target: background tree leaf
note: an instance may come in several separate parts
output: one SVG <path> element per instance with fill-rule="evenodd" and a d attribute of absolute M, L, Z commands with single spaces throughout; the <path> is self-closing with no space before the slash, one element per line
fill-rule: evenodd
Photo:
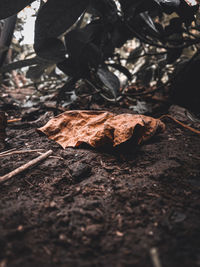
<path fill-rule="evenodd" d="M 106 86 L 107 89 L 109 89 L 113 96 L 116 98 L 117 95 L 119 91 L 120 85 L 120 83 L 118 77 L 111 72 L 106 68 L 100 67 L 97 72 L 97 74 L 102 83 Z"/>
<path fill-rule="evenodd" d="M 144 22 L 145 22 L 148 27 L 148 29 L 153 35 L 158 36 L 160 35 L 156 27 L 155 26 L 153 21 L 151 17 L 149 16 L 148 11 L 141 13 L 140 16 Z"/>
<path fill-rule="evenodd" d="M 100 47 L 100 43 L 97 42 L 97 44 L 94 43 L 96 38 L 95 36 L 98 32 L 99 27 L 97 26 L 99 25 L 87 25 L 87 26 L 81 29 L 76 29 L 71 31 L 67 34 L 65 38 L 65 42 L 68 54 L 70 59 L 72 59 L 73 63 L 73 64 L 77 70 L 81 73 L 85 73 L 85 71 L 91 69 L 91 68 L 96 69 L 101 62 L 102 58 L 101 52 L 99 48 L 97 47 Z"/>
<path fill-rule="evenodd" d="M 43 6 L 40 10 L 37 17 L 35 27 L 35 40 L 37 43 L 37 39 L 40 39 L 56 37 L 60 36 L 63 33 L 77 21 L 77 20 L 87 7 L 89 0 L 67 0 L 69 1 L 63 0 L 56 1 L 54 0 L 48 0 Z"/>
<path fill-rule="evenodd" d="M 44 39 L 39 39 L 37 40 L 39 41 L 35 42 L 34 47 L 36 54 L 40 57 L 47 60 L 58 62 L 65 58 L 66 51 L 65 46 L 63 42 L 60 39 L 56 38 L 48 38 Z"/>
<path fill-rule="evenodd" d="M 35 0 L 4 0 L 0 0 L 0 20 L 3 19 L 4 19 L 17 13 L 25 7 L 35 1 Z"/>
<path fill-rule="evenodd" d="M 114 63 L 108 63 L 107 66 L 109 66 L 119 71 L 125 75 L 128 79 L 129 80 L 131 81 L 132 79 L 132 75 L 128 69 L 120 64 Z"/>
<path fill-rule="evenodd" d="M 6 58 L 8 50 L 12 40 L 13 34 L 15 27 L 17 19 L 17 15 L 12 15 L 14 16 L 9 17 L 6 19 L 5 20 L 4 26 L 1 32 L 0 39 L 0 48 L 5 47 L 5 51 L 0 51 L 0 67 L 2 66 Z"/>
<path fill-rule="evenodd" d="M 74 24 L 87 7 L 88 1 L 90 0 L 61 0 L 57 1 L 53 0 L 48 0 L 42 7 L 39 12 L 36 20 L 35 27 L 35 41 L 34 48 L 37 54 L 42 57 L 52 59 L 56 58 L 63 59 L 65 52 L 64 44 L 60 43 L 62 42 L 56 38 L 65 32 L 68 28 Z M 50 51 L 48 54 L 49 44 L 51 47 Z M 52 40 L 56 44 L 52 46 Z M 51 42 L 48 41 L 51 40 Z"/>

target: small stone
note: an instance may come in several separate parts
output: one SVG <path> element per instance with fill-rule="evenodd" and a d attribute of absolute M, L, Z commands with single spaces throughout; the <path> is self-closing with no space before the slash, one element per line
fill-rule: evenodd
<path fill-rule="evenodd" d="M 19 232 L 23 231 L 23 226 L 21 225 L 20 224 L 17 228 L 17 229 Z"/>
<path fill-rule="evenodd" d="M 72 177 L 75 178 L 76 181 L 81 181 L 88 177 L 89 176 L 91 172 L 91 168 L 88 164 L 80 162 L 78 162 L 76 163 L 71 165 L 69 168 L 71 172 Z"/>
<path fill-rule="evenodd" d="M 81 188 L 79 186 L 77 187 L 76 188 L 76 192 L 80 192 Z"/>
<path fill-rule="evenodd" d="M 149 231 L 148 234 L 148 235 L 153 236 L 154 235 L 153 231 Z"/>
<path fill-rule="evenodd" d="M 85 234 L 88 236 L 98 236 L 102 230 L 102 225 L 98 224 L 91 224 L 93 225 L 88 225 L 85 230 Z"/>
<path fill-rule="evenodd" d="M 6 267 L 7 265 L 7 260 L 6 259 L 2 259 L 4 260 L 0 261 L 0 267 Z"/>
<path fill-rule="evenodd" d="M 175 223 L 179 223 L 183 222 L 186 218 L 186 215 L 184 213 L 178 212 L 174 212 L 172 216 L 171 215 L 171 220 Z"/>
<path fill-rule="evenodd" d="M 67 239 L 65 235 L 64 234 L 60 234 L 59 237 L 60 242 L 61 241 L 65 241 Z"/>
<path fill-rule="evenodd" d="M 119 237 L 125 236 L 123 235 L 125 234 L 119 231 L 116 231 L 116 235 Z"/>
<path fill-rule="evenodd" d="M 56 206 L 56 205 L 55 201 L 51 201 L 49 205 L 51 209 L 52 208 L 55 208 Z"/>
<path fill-rule="evenodd" d="M 154 226 L 157 227 L 158 227 L 158 222 L 154 222 Z"/>

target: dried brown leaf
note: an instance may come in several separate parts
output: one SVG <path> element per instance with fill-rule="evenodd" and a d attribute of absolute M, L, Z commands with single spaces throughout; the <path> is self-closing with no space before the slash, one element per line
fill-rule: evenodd
<path fill-rule="evenodd" d="M 77 147 L 83 143 L 89 144 L 93 148 L 112 144 L 113 148 L 133 138 L 135 144 L 139 144 L 149 139 L 156 133 L 164 130 L 166 125 L 158 119 L 142 115 L 124 114 L 117 115 L 106 111 L 89 111 L 75 110 L 73 111 L 67 111 L 50 120 L 46 125 L 36 130 L 47 135 L 49 139 L 53 140 L 60 144 L 64 149 L 67 147 Z"/>

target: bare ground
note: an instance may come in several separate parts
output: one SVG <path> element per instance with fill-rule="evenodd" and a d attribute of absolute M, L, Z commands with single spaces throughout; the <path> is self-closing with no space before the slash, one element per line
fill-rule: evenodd
<path fill-rule="evenodd" d="M 120 266 L 134 266 L 142 267 L 153 266 L 150 250 L 156 247 L 162 267 L 185 267 L 200 266 L 200 200 L 199 196 L 200 182 L 200 140 L 198 136 L 166 119 L 166 131 L 150 140 L 136 151 L 131 146 L 128 152 L 109 152 L 93 150 L 89 148 L 74 149 L 70 148 L 63 150 L 59 145 L 36 133 L 35 128 L 41 126 L 44 122 L 32 124 L 26 123 L 20 123 L 10 124 L 7 129 L 7 149 L 15 148 L 24 149 L 53 149 L 53 155 L 38 165 L 15 177 L 0 186 L 0 266 Z M 37 153 L 17 154 L 0 158 L 0 176 L 5 174 L 36 157 Z"/>

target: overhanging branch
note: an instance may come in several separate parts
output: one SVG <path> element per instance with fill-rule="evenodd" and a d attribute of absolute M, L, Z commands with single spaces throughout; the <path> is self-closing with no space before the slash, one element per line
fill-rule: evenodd
<path fill-rule="evenodd" d="M 13 70 L 18 69 L 29 66 L 33 65 L 42 64 L 47 64 L 54 63 L 56 62 L 52 62 L 41 58 L 37 56 L 36 57 L 28 59 L 18 61 L 5 65 L 4 66 L 0 68 L 0 73 L 5 73 Z"/>

